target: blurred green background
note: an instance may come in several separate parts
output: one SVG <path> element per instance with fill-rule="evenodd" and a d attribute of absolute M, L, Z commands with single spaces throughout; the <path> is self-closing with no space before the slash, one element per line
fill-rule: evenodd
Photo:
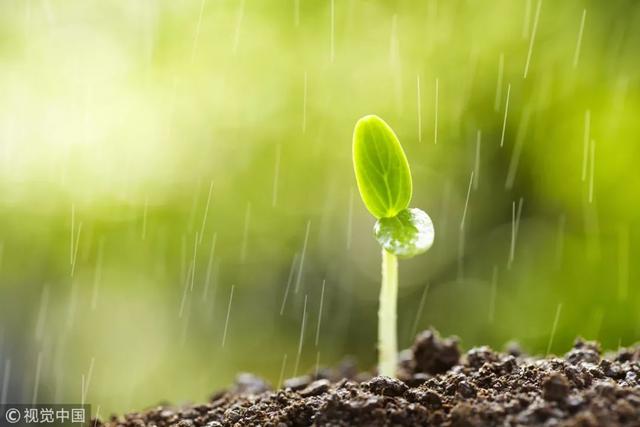
<path fill-rule="evenodd" d="M 380 253 L 372 234 L 373 221 L 358 197 L 351 162 L 351 132 L 358 117 L 378 113 L 396 130 L 411 162 L 415 190 L 412 205 L 428 211 L 436 226 L 436 243 L 428 254 L 400 263 L 399 339 L 408 347 L 416 330 L 432 325 L 445 334 L 457 334 L 466 348 L 487 343 L 497 348 L 513 338 L 531 353 L 565 352 L 576 335 L 601 340 L 607 349 L 635 342 L 640 332 L 638 244 L 640 204 L 640 55 L 640 5 L 633 1 L 543 1 L 205 0 L 169 1 L 3 0 L 0 4 L 0 381 L 6 402 L 79 402 L 82 396 L 103 414 L 143 408 L 165 399 L 175 402 L 202 400 L 245 370 L 277 383 L 284 362 L 284 377 L 338 363 L 345 355 L 354 355 L 363 369 L 374 367 Z M 305 301 L 306 318 L 299 364 L 295 372 Z M 322 323 L 317 327 L 324 280 Z"/>

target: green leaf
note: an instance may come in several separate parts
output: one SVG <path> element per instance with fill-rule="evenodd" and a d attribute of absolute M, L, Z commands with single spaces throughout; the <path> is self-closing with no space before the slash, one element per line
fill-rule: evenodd
<path fill-rule="evenodd" d="M 432 246 L 434 239 L 434 229 L 433 224 L 429 216 L 422 210 L 415 208 L 402 210 L 397 216 L 390 218 L 380 218 L 376 223 L 374 227 L 375 236 L 380 245 L 389 252 L 401 258 L 410 258 L 414 256 L 425 252 Z"/>
<path fill-rule="evenodd" d="M 412 196 L 412 181 L 408 162 L 402 147 L 392 129 L 381 119 L 373 114 L 360 119 L 355 126 L 353 138 L 353 159 L 356 178 L 360 194 L 365 205 L 372 215 L 378 218 L 387 218 L 396 216 L 400 211 L 407 208 Z"/>

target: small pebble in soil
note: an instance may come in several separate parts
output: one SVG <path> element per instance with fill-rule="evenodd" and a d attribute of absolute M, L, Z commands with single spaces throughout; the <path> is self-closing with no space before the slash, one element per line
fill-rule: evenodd
<path fill-rule="evenodd" d="M 294 390 L 294 391 L 303 389 L 311 382 L 311 378 L 306 375 L 302 376 L 291 378 L 284 381 L 283 388 L 288 389 Z"/>
<path fill-rule="evenodd" d="M 433 374 L 443 373 L 458 363 L 460 356 L 460 352 L 458 346 L 458 340 L 456 337 L 444 339 L 440 339 L 439 335 L 435 330 L 429 329 L 418 335 L 412 348 L 414 359 L 414 368 L 415 372 L 421 372 Z"/>
<path fill-rule="evenodd" d="M 565 399 L 569 393 L 570 387 L 569 381 L 567 379 L 563 374 L 554 373 L 544 379 L 542 384 L 543 390 L 543 396 L 545 400 L 552 401 L 561 401 Z"/>
<path fill-rule="evenodd" d="M 235 392 L 241 394 L 259 394 L 271 389 L 271 387 L 261 378 L 249 373 L 241 373 L 236 377 L 235 388 Z"/>
<path fill-rule="evenodd" d="M 368 389 L 375 394 L 390 396 L 399 396 L 403 394 L 408 390 L 408 386 L 400 380 L 382 376 L 378 376 L 364 383 L 363 386 Z"/>
<path fill-rule="evenodd" d="M 303 397 L 315 396 L 324 393 L 329 390 L 330 385 L 330 381 L 326 379 L 321 379 L 315 381 L 298 393 Z"/>

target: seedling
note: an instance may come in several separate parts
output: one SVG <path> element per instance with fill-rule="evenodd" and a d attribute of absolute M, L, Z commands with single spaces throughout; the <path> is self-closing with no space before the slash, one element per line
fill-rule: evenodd
<path fill-rule="evenodd" d="M 408 208 L 412 195 L 412 178 L 407 158 L 397 137 L 389 125 L 374 114 L 361 118 L 356 124 L 353 137 L 353 161 L 357 184 L 362 199 L 367 209 L 377 220 L 374 227 L 375 238 L 382 247 L 382 281 L 379 299 L 378 324 L 378 345 L 379 357 L 378 374 L 395 378 L 397 363 L 397 326 L 398 258 L 410 258 L 428 250 L 434 242 L 434 228 L 431 220 L 425 212 L 416 208 Z"/>

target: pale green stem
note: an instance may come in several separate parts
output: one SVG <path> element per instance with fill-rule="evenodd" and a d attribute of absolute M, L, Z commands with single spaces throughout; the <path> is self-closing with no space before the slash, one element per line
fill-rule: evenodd
<path fill-rule="evenodd" d="M 397 303 L 398 281 L 398 264 L 397 257 L 383 249 L 382 252 L 382 280 L 379 303 L 378 320 L 378 341 L 379 359 L 378 374 L 390 377 L 395 378 L 397 365 Z"/>

